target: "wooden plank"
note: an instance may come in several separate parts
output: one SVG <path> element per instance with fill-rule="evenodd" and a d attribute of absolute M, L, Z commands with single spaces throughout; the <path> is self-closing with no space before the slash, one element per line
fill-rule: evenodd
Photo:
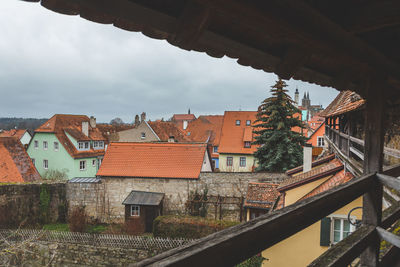
<path fill-rule="evenodd" d="M 340 267 L 349 265 L 355 258 L 359 256 L 362 251 L 368 246 L 370 242 L 374 240 L 376 235 L 375 227 L 373 226 L 363 225 L 359 228 L 349 236 L 338 243 L 324 253 L 311 263 L 308 267 Z"/>
<path fill-rule="evenodd" d="M 284 208 L 262 216 L 250 221 L 221 231 L 210 235 L 184 247 L 174 249 L 138 263 L 136 266 L 163 266 L 167 265 L 182 266 L 231 266 L 240 262 L 260 252 L 305 228 L 350 202 L 359 197 L 365 192 L 371 189 L 374 184 L 374 174 L 368 175 L 356 178 L 347 183 L 321 194 L 294 204 Z"/>
<path fill-rule="evenodd" d="M 307 61 L 311 56 L 311 54 L 309 50 L 305 48 L 296 47 L 294 46 L 290 46 L 287 50 L 285 56 L 277 67 L 275 71 L 277 75 L 283 79 L 287 79 L 288 80 L 293 77 L 293 76 Z"/>
<path fill-rule="evenodd" d="M 353 147 L 350 147 L 349 151 L 353 153 L 358 157 L 360 158 L 358 159 L 364 160 L 364 154 L 360 151 L 357 149 Z"/>
<path fill-rule="evenodd" d="M 385 129 L 384 124 L 385 118 L 384 113 L 385 107 L 384 88 L 378 88 L 378 78 L 372 79 L 367 86 L 367 91 L 364 130 L 365 136 L 364 159 L 364 174 L 370 173 L 381 172 L 383 167 L 383 154 Z M 382 205 L 383 189 L 382 184 L 377 181 L 378 177 L 375 177 L 376 180 L 374 188 L 363 195 L 363 224 L 377 226 L 381 225 L 382 213 Z M 379 238 L 375 238 L 377 239 L 365 250 L 361 256 L 361 266 L 379 266 L 379 249 L 380 245 Z"/>
<path fill-rule="evenodd" d="M 377 176 L 379 180 L 382 184 L 394 189 L 398 191 L 400 191 L 400 179 L 398 178 L 397 178 L 383 174 L 377 174 Z"/>
<path fill-rule="evenodd" d="M 386 167 L 383 172 L 383 174 L 395 177 L 399 177 L 400 175 L 400 164 L 398 164 L 388 167 Z"/>
<path fill-rule="evenodd" d="M 376 229 L 380 237 L 386 241 L 399 248 L 400 248 L 400 237 L 389 232 L 382 228 L 378 226 Z"/>
<path fill-rule="evenodd" d="M 396 222 L 400 219 L 400 206 L 399 204 L 395 204 L 383 211 L 383 215 L 381 226 L 382 228 L 386 229 L 390 227 Z"/>

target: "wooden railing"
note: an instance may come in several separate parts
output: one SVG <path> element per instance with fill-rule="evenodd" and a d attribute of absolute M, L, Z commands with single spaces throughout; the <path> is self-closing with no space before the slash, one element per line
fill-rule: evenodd
<path fill-rule="evenodd" d="M 176 248 L 136 264 L 138 266 L 232 266 L 266 249 L 313 224 L 366 193 L 380 187 L 380 183 L 400 191 L 400 180 L 394 177 L 400 176 L 400 165 L 388 169 L 380 174 L 373 173 L 356 178 L 347 183 L 316 196 L 309 198 L 242 224 L 226 229 L 203 238 L 183 247 Z M 394 205 L 384 212 L 384 216 L 378 226 L 368 225 L 363 225 L 351 235 L 337 244 L 313 262 L 310 266 L 344 266 L 349 264 L 363 252 L 371 243 L 379 242 L 379 237 L 400 248 L 400 239 L 385 230 L 400 218 L 400 206 Z M 396 249 L 392 249 L 381 259 L 386 264 L 391 264 L 394 260 L 398 260 L 400 255 L 395 255 Z"/>

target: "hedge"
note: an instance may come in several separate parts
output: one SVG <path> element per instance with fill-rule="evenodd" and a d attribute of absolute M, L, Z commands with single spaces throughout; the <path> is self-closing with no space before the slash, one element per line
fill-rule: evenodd
<path fill-rule="evenodd" d="M 155 219 L 153 223 L 153 236 L 158 237 L 182 238 L 195 239 L 200 238 L 229 227 L 239 224 L 239 222 L 229 221 L 223 221 L 208 219 L 200 217 L 194 216 L 181 216 L 170 215 L 166 216 L 160 216 Z"/>

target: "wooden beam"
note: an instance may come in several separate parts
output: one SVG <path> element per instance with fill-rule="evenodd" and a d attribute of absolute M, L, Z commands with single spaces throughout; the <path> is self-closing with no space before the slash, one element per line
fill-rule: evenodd
<path fill-rule="evenodd" d="M 394 189 L 398 191 L 400 191 L 400 179 L 390 176 L 382 174 L 377 174 L 377 176 L 379 180 L 382 184 Z"/>
<path fill-rule="evenodd" d="M 400 248 L 400 240 L 399 236 L 393 234 L 380 227 L 377 227 L 376 229 L 380 237 L 386 241 L 399 248 Z"/>
<path fill-rule="evenodd" d="M 204 32 L 208 25 L 210 14 L 210 9 L 202 4 L 194 0 L 189 0 L 186 4 L 184 9 L 179 19 L 178 28 L 175 35 L 173 35 L 168 38 L 168 42 L 186 50 L 190 50 L 198 40 L 199 38 Z"/>
<path fill-rule="evenodd" d="M 304 48 L 297 47 L 293 45 L 287 49 L 287 50 L 284 57 L 277 67 L 275 71 L 277 75 L 283 79 L 289 80 L 289 79 L 293 77 L 298 70 L 306 63 L 311 56 L 311 52 Z"/>
<path fill-rule="evenodd" d="M 378 30 L 387 27 L 395 26 L 400 25 L 400 5 L 398 1 L 379 1 L 375 2 L 370 2 L 365 6 L 360 6 L 357 10 L 357 12 L 351 12 L 351 18 L 347 18 L 350 21 L 346 27 L 347 30 L 353 33 L 361 33 Z"/>
<path fill-rule="evenodd" d="M 359 256 L 362 251 L 366 248 L 371 241 L 373 241 L 376 235 L 375 227 L 371 226 L 363 225 L 350 235 L 335 245 L 324 253 L 311 263 L 308 267 L 337 267 L 348 266 L 353 260 Z"/>
<path fill-rule="evenodd" d="M 374 183 L 374 174 L 356 178 L 347 183 L 316 196 L 293 204 L 287 207 L 259 217 L 255 219 L 210 235 L 194 242 L 184 247 L 176 248 L 140 262 L 135 266 L 163 266 L 167 265 L 182 266 L 231 266 L 240 262 L 260 252 L 305 228 L 350 202 L 359 197 L 366 191 L 370 190 Z"/>
<path fill-rule="evenodd" d="M 400 216 L 400 206 L 398 203 L 397 205 L 395 204 L 386 209 L 383 213 L 383 217 L 382 222 L 381 224 L 382 228 L 386 229 L 390 227 L 396 222 L 399 220 Z"/>
<path fill-rule="evenodd" d="M 385 103 L 384 92 L 385 88 L 379 88 L 375 79 L 373 82 L 368 85 L 367 90 L 364 131 L 365 135 L 364 160 L 364 174 L 370 173 L 381 172 L 383 167 L 384 129 L 384 117 Z M 381 224 L 382 214 L 382 205 L 383 189 L 382 184 L 378 182 L 377 177 L 376 179 L 374 188 L 366 193 L 363 197 L 363 224 L 375 226 L 379 226 Z M 361 266 L 379 266 L 379 249 L 380 245 L 379 238 L 375 238 L 377 239 L 365 250 L 361 256 Z"/>

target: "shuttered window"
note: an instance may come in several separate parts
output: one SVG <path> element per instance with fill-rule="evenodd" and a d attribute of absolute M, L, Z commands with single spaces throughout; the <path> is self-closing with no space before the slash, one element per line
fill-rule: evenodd
<path fill-rule="evenodd" d="M 330 246 L 331 227 L 331 218 L 326 217 L 321 220 L 321 224 L 320 239 L 320 245 L 323 246 Z"/>

